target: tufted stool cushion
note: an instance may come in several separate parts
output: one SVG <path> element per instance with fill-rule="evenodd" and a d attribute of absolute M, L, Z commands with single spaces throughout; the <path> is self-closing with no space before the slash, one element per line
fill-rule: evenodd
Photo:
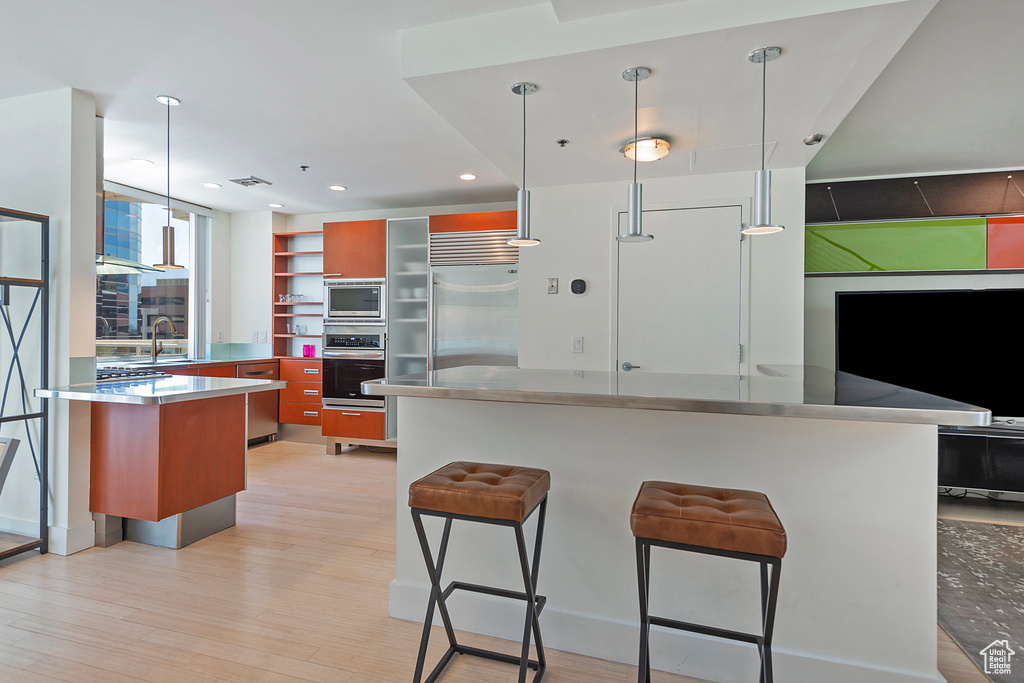
<path fill-rule="evenodd" d="M 410 484 L 409 507 L 463 515 L 522 522 L 550 489 L 550 474 L 545 470 L 505 465 L 464 462 L 453 462 Z"/>
<path fill-rule="evenodd" d="M 657 481 L 646 481 L 642 485 L 632 508 L 631 525 L 633 536 L 702 547 L 782 558 L 786 551 L 787 543 L 785 530 L 766 496 L 754 491 L 726 489 Z"/>

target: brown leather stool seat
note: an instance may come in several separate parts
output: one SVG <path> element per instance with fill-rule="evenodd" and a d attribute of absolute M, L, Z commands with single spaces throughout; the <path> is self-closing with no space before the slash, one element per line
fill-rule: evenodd
<path fill-rule="evenodd" d="M 519 669 L 518 683 L 526 683 L 528 669 L 534 669 L 533 683 L 541 683 L 546 670 L 546 659 L 538 619 L 546 604 L 546 597 L 537 594 L 537 580 L 550 480 L 550 473 L 541 469 L 495 464 L 468 462 L 452 462 L 412 483 L 409 488 L 409 505 L 431 584 L 431 590 L 412 683 L 422 682 L 435 606 L 444 624 L 449 646 L 426 679 L 428 683 L 434 683 L 456 655 L 469 655 L 517 665 Z M 454 520 L 491 526 L 511 527 L 515 533 L 516 546 L 524 589 L 520 591 L 455 581 L 442 590 L 441 575 Z M 455 589 L 521 601 L 526 605 L 526 617 L 521 650 L 519 656 L 470 646 L 459 642 L 453 627 L 446 600 Z M 437 517 L 445 521 L 437 556 L 431 551 L 422 517 Z M 532 564 L 527 553 L 523 523 L 537 511 L 537 522 Z M 536 645 L 537 659 L 529 659 L 531 640 Z"/>
<path fill-rule="evenodd" d="M 656 626 L 757 645 L 760 661 L 760 683 L 773 683 L 772 644 L 782 559 L 787 549 L 786 532 L 767 497 L 759 492 L 658 481 L 644 481 L 632 506 L 630 522 L 636 546 L 640 615 L 640 650 L 638 668 L 638 683 L 648 683 L 651 677 L 650 654 L 650 626 Z M 757 563 L 760 571 L 762 629 L 760 634 L 745 633 L 652 615 L 649 604 L 652 546 L 717 556 Z"/>
<path fill-rule="evenodd" d="M 410 484 L 409 507 L 468 516 L 522 522 L 544 497 L 550 488 L 550 474 L 545 470 L 507 465 L 466 462 L 453 462 Z"/>
<path fill-rule="evenodd" d="M 766 496 L 759 492 L 656 481 L 648 481 L 643 483 L 633 505 L 630 523 L 634 536 L 708 548 L 782 558 L 785 554 L 787 545 L 785 530 Z"/>

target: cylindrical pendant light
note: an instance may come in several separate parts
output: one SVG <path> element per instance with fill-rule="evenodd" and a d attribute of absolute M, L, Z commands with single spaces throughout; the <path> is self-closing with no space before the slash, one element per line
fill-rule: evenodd
<path fill-rule="evenodd" d="M 627 233 L 618 235 L 617 240 L 623 242 L 636 242 L 652 240 L 653 236 L 648 234 L 644 234 L 642 230 L 642 187 L 637 181 L 637 159 L 634 153 L 634 172 L 633 181 L 628 188 L 627 219 Z M 650 77 L 650 69 L 646 67 L 636 67 L 625 70 L 622 74 L 623 79 L 635 83 L 634 119 L 634 142 L 638 140 L 638 82 Z"/>
<path fill-rule="evenodd" d="M 526 188 L 526 96 L 534 93 L 538 90 L 535 84 L 527 82 L 518 82 L 513 84 L 511 89 L 513 93 L 522 98 L 523 108 L 523 153 L 522 176 L 522 187 L 517 193 L 517 234 L 515 238 L 507 240 L 507 244 L 519 247 L 536 245 L 540 243 L 540 239 L 532 238 L 530 234 L 530 192 Z"/>
<path fill-rule="evenodd" d="M 170 96 L 158 96 L 157 100 L 166 106 L 167 112 L 167 123 L 166 128 L 167 150 L 166 162 L 167 166 L 166 225 L 163 226 L 163 258 L 161 264 L 154 264 L 155 268 L 166 269 L 180 269 L 184 266 L 175 264 L 174 251 L 174 229 L 171 223 L 172 216 L 170 202 L 170 113 L 171 107 L 180 105 L 180 99 Z"/>
<path fill-rule="evenodd" d="M 761 169 L 755 173 L 753 220 L 749 226 L 741 230 L 742 233 L 752 235 L 777 233 L 785 229 L 783 225 L 771 224 L 771 172 L 765 169 L 765 152 L 766 146 L 765 139 L 766 103 L 766 63 L 781 56 L 781 47 L 765 47 L 749 53 L 748 58 L 751 62 L 762 65 L 762 126 Z"/>

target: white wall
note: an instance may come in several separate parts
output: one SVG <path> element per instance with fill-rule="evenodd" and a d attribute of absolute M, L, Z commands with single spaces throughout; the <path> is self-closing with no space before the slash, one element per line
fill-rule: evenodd
<path fill-rule="evenodd" d="M 210 221 L 210 250 L 209 257 L 210 275 L 209 280 L 208 327 L 211 343 L 226 342 L 231 341 L 232 266 L 232 215 L 222 213 L 219 217 Z"/>
<path fill-rule="evenodd" d="M 96 136 L 95 103 L 90 95 L 71 89 L 65 89 L 0 101 L 0 206 L 49 216 L 51 235 L 50 358 L 50 385 L 60 385 L 91 376 L 94 370 L 96 177 Z M 89 481 L 89 405 L 54 400 L 51 404 L 51 484 L 50 540 L 53 553 L 69 554 L 93 545 L 93 522 L 88 509 Z M 0 500 L 0 517 L 6 517 L 10 527 L 23 532 L 37 517 L 34 473 L 27 447 L 20 453 L 7 488 Z M 22 260 L 36 258 L 39 251 L 26 249 L 25 243 L 0 242 L 0 272 L 7 272 Z M 27 369 L 33 368 L 39 357 L 28 353 L 23 359 Z M 0 366 L 5 374 L 10 355 L 0 357 Z M 38 349 L 38 341 L 22 348 Z"/>
<path fill-rule="evenodd" d="M 270 334 L 272 328 L 272 237 L 276 222 L 279 226 L 282 222 L 280 215 L 270 211 L 232 214 L 230 228 L 230 329 L 224 340 L 234 343 L 253 343 L 252 332 Z M 214 321 L 213 340 L 217 339 L 218 324 Z"/>
<path fill-rule="evenodd" d="M 611 303 L 617 292 L 611 277 L 612 262 L 616 255 L 616 211 L 625 211 L 627 181 L 539 188 L 532 190 L 531 230 L 542 244 L 520 250 L 520 367 L 610 370 L 613 363 Z M 803 359 L 803 310 L 804 168 L 778 170 L 773 172 L 773 220 L 787 225 L 784 233 L 750 238 L 750 310 L 749 363 L 801 363 Z M 746 222 L 754 180 L 751 172 L 645 180 L 643 184 L 645 206 L 682 203 L 712 204 L 717 200 L 743 200 Z M 568 293 L 568 283 L 577 276 L 588 280 L 588 295 L 575 298 Z M 571 353 L 571 336 L 584 336 L 584 354 Z M 548 277 L 559 277 L 559 295 L 547 295 L 546 284 Z M 659 248 L 657 238 L 646 247 Z M 706 268 L 716 267 L 710 257 Z"/>

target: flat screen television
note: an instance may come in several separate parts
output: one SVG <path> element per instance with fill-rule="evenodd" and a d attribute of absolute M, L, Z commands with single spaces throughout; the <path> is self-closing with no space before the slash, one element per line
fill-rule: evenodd
<path fill-rule="evenodd" d="M 989 409 L 995 418 L 1021 420 L 1024 416 L 1024 364 L 1019 357 L 1024 339 L 1017 326 L 1024 308 L 1024 289 L 837 292 L 835 298 L 836 366 L 838 370 Z"/>

